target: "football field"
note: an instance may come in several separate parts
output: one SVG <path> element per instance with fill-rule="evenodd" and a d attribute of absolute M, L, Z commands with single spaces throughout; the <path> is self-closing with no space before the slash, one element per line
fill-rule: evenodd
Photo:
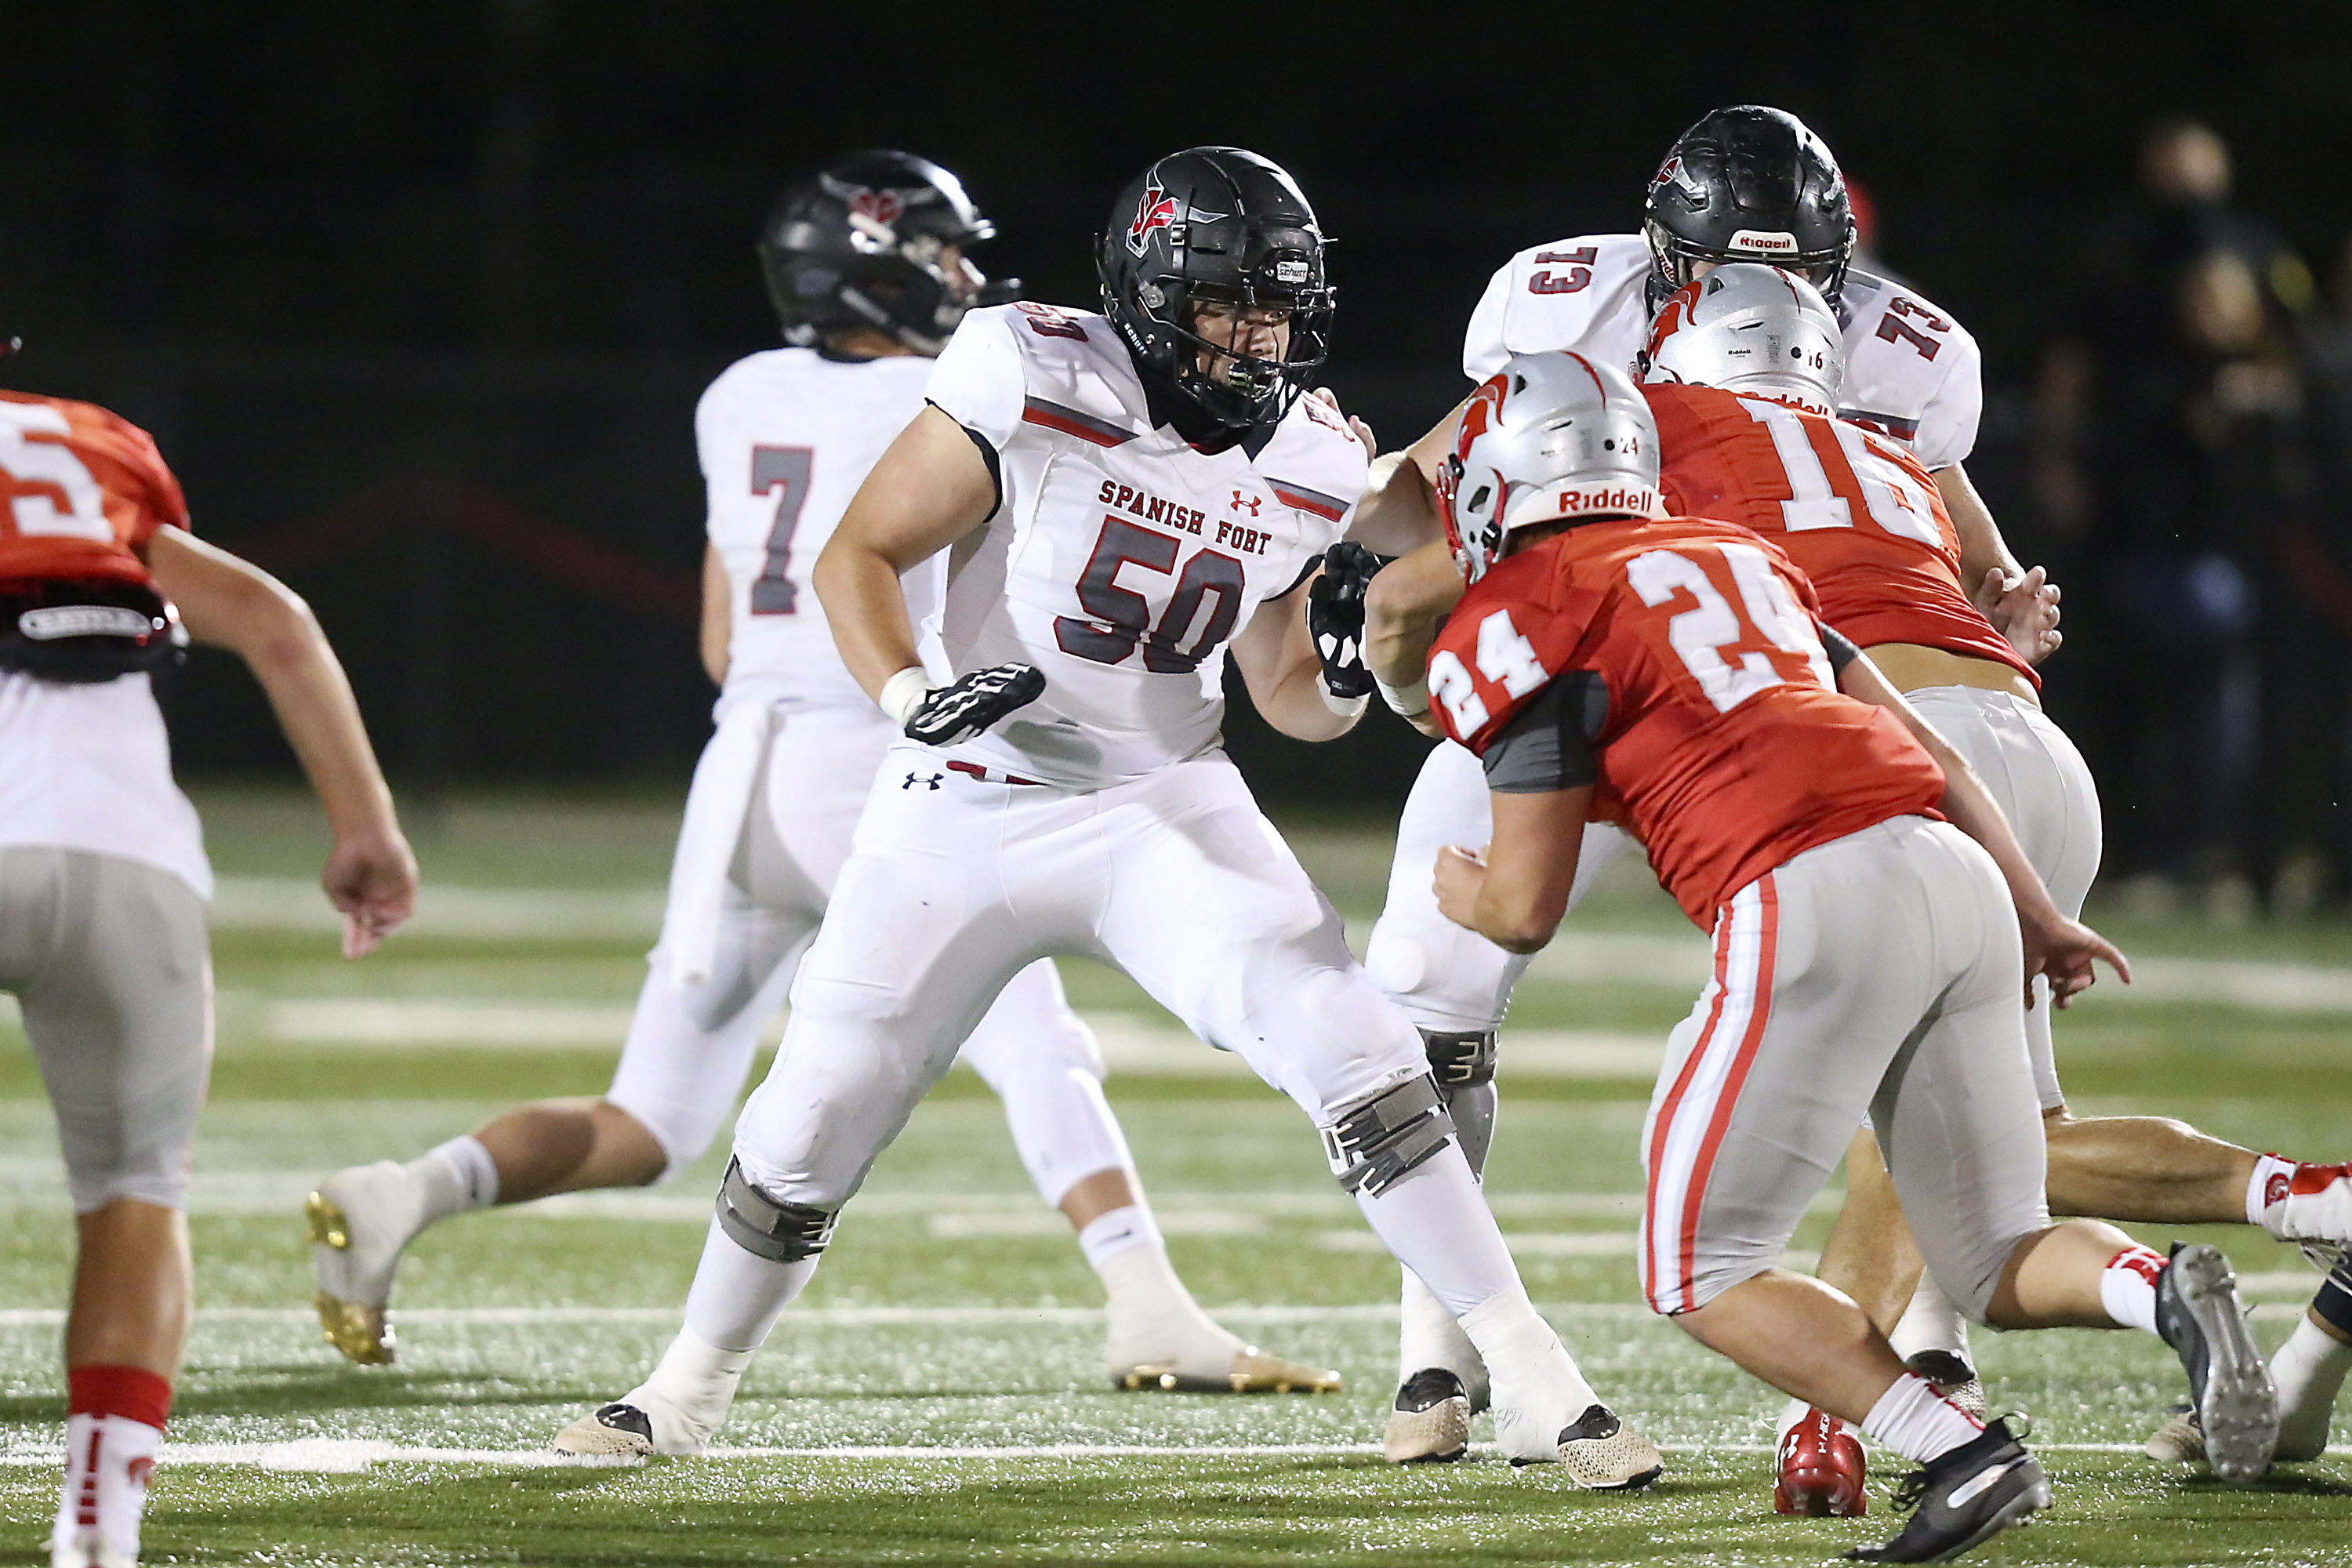
<path fill-rule="evenodd" d="M 1111 1059 L 1110 1094 L 1188 1284 L 1229 1328 L 1294 1358 L 1343 1369 L 1344 1394 L 1245 1398 L 1112 1392 L 1102 1372 L 1100 1293 L 1062 1221 L 1030 1190 L 992 1098 L 960 1070 L 922 1107 L 845 1218 L 813 1286 L 772 1337 L 712 1457 L 624 1469 L 556 1459 L 546 1441 L 574 1415 L 632 1386 L 675 1330 L 725 1150 L 656 1189 L 586 1194 L 447 1222 L 418 1242 L 395 1300 L 398 1364 L 352 1368 L 319 1338 L 299 1204 L 315 1179 L 346 1163 L 414 1155 L 515 1100 L 604 1087 L 656 923 L 677 801 L 462 798 L 415 825 L 429 891 L 422 917 L 377 957 L 346 965 L 311 880 L 324 843 L 314 809 L 295 794 L 248 790 L 200 797 L 225 889 L 215 910 L 220 1046 L 194 1167 L 197 1320 L 146 1527 L 146 1562 L 190 1563 L 1811 1563 L 1890 1532 L 1897 1463 L 1874 1452 L 1870 1517 L 1784 1521 L 1769 1513 L 1771 1393 L 1645 1311 L 1634 1291 L 1635 1147 L 1655 1058 L 1704 976 L 1705 942 L 1656 891 L 1620 879 L 1580 910 L 1522 989 L 1504 1047 L 1504 1105 L 1487 1186 L 1530 1290 L 1613 1407 L 1668 1448 L 1664 1481 L 1635 1498 L 1579 1493 L 1545 1468 L 1517 1471 L 1485 1449 L 1459 1467 L 1390 1468 L 1376 1452 L 1394 1366 L 1396 1271 L 1328 1173 L 1306 1119 L 1230 1059 L 1186 1038 L 1119 975 L 1076 963 L 1064 974 Z M 2179 1114 L 2229 1139 L 2315 1159 L 2352 1153 L 2352 927 L 2113 922 L 2145 974 L 2129 996 L 2107 981 L 2060 1025 L 2061 1065 L 2078 1111 Z M 2145 1458 L 2137 1445 L 2182 1392 L 2177 1363 L 2147 1336 L 2071 1331 L 1976 1339 L 1995 1410 L 2028 1411 L 2058 1494 L 2050 1512 L 1969 1558 L 1994 1564 L 2352 1564 L 2352 1450 L 2238 1491 Z M 12 1011 L 0 1009 L 0 1564 L 41 1562 L 58 1477 L 63 1380 L 56 1361 L 71 1231 L 47 1105 Z M 1359 935 L 1376 911 L 1389 849 L 1379 824 L 1301 822 L 1293 839 Z M 2207 1234 L 2234 1258 L 2265 1348 L 2282 1340 L 2318 1278 L 2294 1251 L 2237 1229 Z M 1807 1264 L 1835 1212 L 1835 1192 L 1821 1199 L 1794 1244 Z"/>

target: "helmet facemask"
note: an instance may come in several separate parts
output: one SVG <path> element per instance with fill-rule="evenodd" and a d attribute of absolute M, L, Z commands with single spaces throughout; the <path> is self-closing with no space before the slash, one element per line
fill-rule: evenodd
<path fill-rule="evenodd" d="M 1244 243 L 1265 253 L 1238 286 L 1169 278 L 1143 284 L 1138 302 L 1170 335 L 1167 370 L 1179 389 L 1220 424 L 1239 428 L 1271 424 L 1282 417 L 1328 356 L 1333 291 L 1322 281 L 1320 258 L 1301 247 L 1262 245 L 1254 234 Z M 1280 342 L 1274 355 L 1255 352 L 1270 334 Z M 1203 321 L 1203 306 L 1221 320 Z"/>

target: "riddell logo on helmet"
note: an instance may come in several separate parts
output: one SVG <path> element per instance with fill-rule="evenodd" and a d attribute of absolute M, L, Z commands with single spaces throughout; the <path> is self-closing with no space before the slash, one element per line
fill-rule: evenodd
<path fill-rule="evenodd" d="M 1761 254 L 1793 254 L 1801 248 L 1793 234 L 1783 231 L 1758 231 L 1742 229 L 1733 233 L 1727 248 L 1737 251 L 1748 251 Z"/>
<path fill-rule="evenodd" d="M 1139 257 L 1145 253 L 1150 235 L 1155 229 L 1173 226 L 1178 205 L 1157 185 L 1149 185 L 1139 201 L 1138 212 L 1126 235 L 1126 244 L 1130 252 Z"/>
<path fill-rule="evenodd" d="M 1650 516 L 1657 510 L 1656 492 L 1650 488 L 1621 485 L 1589 487 L 1567 490 L 1559 495 L 1559 516 L 1606 513 Z"/>

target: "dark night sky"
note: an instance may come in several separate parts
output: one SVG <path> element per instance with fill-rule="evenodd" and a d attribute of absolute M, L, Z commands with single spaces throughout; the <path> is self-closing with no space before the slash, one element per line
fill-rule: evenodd
<path fill-rule="evenodd" d="M 956 167 L 1003 232 L 982 261 L 1066 303 L 1091 299 L 1087 242 L 1118 185 L 1154 154 L 1199 141 L 1237 142 L 1286 163 L 1322 212 L 1343 301 L 1331 380 L 1393 440 L 1413 435 L 1455 395 L 1461 321 L 1488 272 L 1515 248 L 1586 228 L 1631 228 L 1643 184 L 1675 132 L 1716 102 L 1769 100 L 1803 114 L 1877 198 L 1885 255 L 1986 341 L 1992 379 L 2015 383 L 2066 308 L 2065 258 L 2085 219 L 2126 194 L 2137 134 L 2158 112 L 2208 116 L 2237 150 L 2241 197 L 2321 262 L 2350 230 L 2352 13 L 2340 4 L 1904 7 L 1295 7 L 898 6 L 860 29 L 807 5 L 426 0 L 337 6 L 90 0 L 75 6 L 0 4 L 9 68 L 0 104 L 0 326 L 28 340 L 9 384 L 97 396 L 154 426 L 209 530 L 228 542 L 320 514 L 405 474 L 455 475 L 639 558 L 690 567 L 698 504 L 686 421 L 698 384 L 730 358 L 774 341 L 750 254 L 750 232 L 779 185 L 817 159 L 865 144 L 900 144 Z M 449 657 L 458 671 L 522 665 L 539 689 L 560 687 L 532 647 L 593 644 L 577 682 L 645 711 L 617 740 L 553 695 L 541 731 L 464 709 L 436 720 L 403 649 L 384 573 L 415 585 L 433 560 L 415 552 L 289 573 L 340 637 L 395 761 L 413 749 L 450 771 L 671 774 L 692 754 L 701 708 L 685 629 L 658 616 L 535 602 Z M 251 696 L 200 668 L 184 692 L 221 742 L 183 747 L 198 765 L 232 765 L 258 746 Z M 462 592 L 431 611 L 464 636 L 483 608 L 546 594 L 458 551 Z"/>

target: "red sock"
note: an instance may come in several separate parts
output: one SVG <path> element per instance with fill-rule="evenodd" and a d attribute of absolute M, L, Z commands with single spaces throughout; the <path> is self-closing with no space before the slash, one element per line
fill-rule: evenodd
<path fill-rule="evenodd" d="M 160 1448 L 173 1394 L 169 1381 L 152 1373 L 134 1367 L 102 1365 L 70 1369 L 66 1472 L 52 1542 L 56 1551 L 73 1551 L 77 1538 L 91 1532 L 101 1534 L 123 1555 L 136 1557 L 145 1494 Z"/>

